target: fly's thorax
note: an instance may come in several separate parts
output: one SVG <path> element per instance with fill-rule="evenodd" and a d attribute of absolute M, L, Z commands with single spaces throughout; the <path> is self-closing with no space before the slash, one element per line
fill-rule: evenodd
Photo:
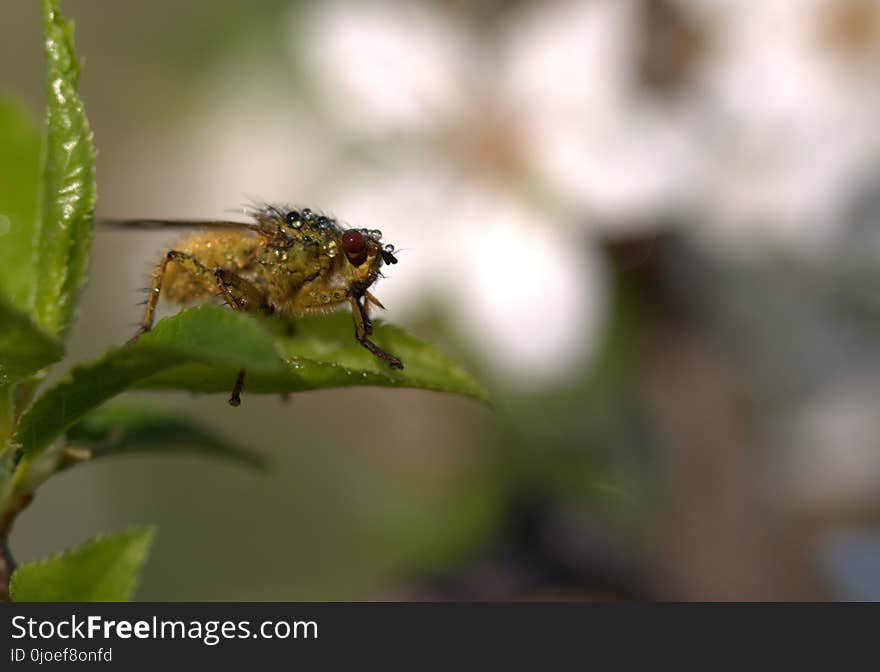
<path fill-rule="evenodd" d="M 382 233 L 378 230 L 344 228 L 334 218 L 314 212 L 308 208 L 294 208 L 268 205 L 253 214 L 259 226 L 265 247 L 259 262 L 274 277 L 284 276 L 287 280 L 287 287 L 278 289 L 294 293 L 299 285 L 307 293 L 315 292 L 322 297 L 329 295 L 335 300 L 341 290 L 345 297 L 358 296 L 377 280 L 383 263 L 396 263 L 392 246 L 381 244 Z"/>

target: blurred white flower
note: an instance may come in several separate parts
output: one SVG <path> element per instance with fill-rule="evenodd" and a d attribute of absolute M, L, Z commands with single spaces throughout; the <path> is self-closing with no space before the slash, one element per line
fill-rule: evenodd
<path fill-rule="evenodd" d="M 631 220 L 676 204 L 694 180 L 695 155 L 678 129 L 633 99 L 628 73 L 638 5 L 634 0 L 595 0 L 539 3 L 509 15 L 502 24 L 477 28 L 435 5 L 371 1 L 320 3 L 306 16 L 295 14 L 292 43 L 315 83 L 319 106 L 331 123 L 349 134 L 361 157 L 365 149 L 372 162 L 366 170 L 336 172 L 333 205 L 358 225 L 382 229 L 393 243 L 409 249 L 380 289 L 390 308 L 409 308 L 433 293 L 447 297 L 453 319 L 499 373 L 532 383 L 552 380 L 574 369 L 595 343 L 602 324 L 606 290 L 601 260 L 589 244 L 588 221 Z"/>
<path fill-rule="evenodd" d="M 701 102 L 708 113 L 706 143 L 714 155 L 715 177 L 708 193 L 708 231 L 729 252 L 732 246 L 750 250 L 781 248 L 808 253 L 821 252 L 840 227 L 857 186 L 870 168 L 875 170 L 880 148 L 880 81 L 876 76 L 880 46 L 880 4 L 875 0 L 765 0 L 745 7 L 737 0 L 687 0 L 714 25 L 715 40 L 704 74 Z"/>

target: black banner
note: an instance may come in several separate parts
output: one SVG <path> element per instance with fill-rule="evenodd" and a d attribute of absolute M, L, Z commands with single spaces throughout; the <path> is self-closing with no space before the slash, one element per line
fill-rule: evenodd
<path fill-rule="evenodd" d="M 142 604 L 5 604 L 0 607 L 4 647 L 0 651 L 0 669 L 9 670 L 58 665 L 99 666 L 105 669 L 135 669 L 190 665 L 251 666 L 262 663 L 333 665 L 368 663 L 411 669 L 445 664 L 470 667 L 487 660 L 494 664 L 536 665 L 541 669 L 576 666 L 582 669 L 610 657 L 618 662 L 696 659 L 707 663 L 739 661 L 743 664 L 758 662 L 771 650 L 783 651 L 789 659 L 808 655 L 814 664 L 822 652 L 838 663 L 873 645 L 880 609 L 877 605 L 735 605 L 519 604 L 275 603 L 253 604 Z M 841 635 L 844 648 L 831 647 Z"/>

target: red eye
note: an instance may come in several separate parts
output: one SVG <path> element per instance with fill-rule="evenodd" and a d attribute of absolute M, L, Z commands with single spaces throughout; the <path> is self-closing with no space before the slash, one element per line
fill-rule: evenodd
<path fill-rule="evenodd" d="M 342 247 L 350 263 L 356 266 L 360 266 L 367 258 L 366 241 L 362 233 L 353 229 L 345 232 L 342 237 Z"/>

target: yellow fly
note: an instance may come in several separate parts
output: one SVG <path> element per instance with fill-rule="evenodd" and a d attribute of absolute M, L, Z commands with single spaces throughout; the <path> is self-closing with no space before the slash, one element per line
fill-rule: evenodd
<path fill-rule="evenodd" d="M 146 225 L 202 227 L 202 231 L 183 237 L 165 253 L 155 268 L 142 322 L 133 340 L 152 328 L 160 295 L 179 304 L 211 299 L 219 292 L 232 310 L 283 316 L 296 316 L 325 313 L 348 303 L 353 313 L 356 341 L 394 369 L 403 369 L 403 363 L 371 342 L 372 326 L 368 313 L 368 303 L 384 308 L 368 290 L 379 278 L 382 264 L 397 264 L 393 245 L 381 243 L 382 233 L 377 230 L 344 228 L 334 219 L 305 208 L 300 209 L 273 205 L 263 205 L 247 211 L 253 222 L 151 220 L 112 222 L 117 226 Z M 245 374 L 243 369 L 238 375 L 228 403 L 239 406 Z"/>

